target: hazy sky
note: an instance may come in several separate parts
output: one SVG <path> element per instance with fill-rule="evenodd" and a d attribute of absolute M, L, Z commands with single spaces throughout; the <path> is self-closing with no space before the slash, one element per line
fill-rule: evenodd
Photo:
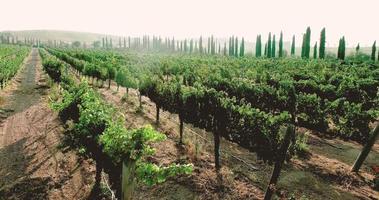
<path fill-rule="evenodd" d="M 345 35 L 348 46 L 355 46 L 359 42 L 364 45 L 371 45 L 374 40 L 379 39 L 378 13 L 379 7 L 379 0 L 253 0 L 59 0 L 1 0 L 0 21 L 0 30 L 49 29 L 82 31 L 122 35 L 131 35 L 135 36 L 145 34 L 167 36 L 173 36 L 180 38 L 214 34 L 217 37 L 226 37 L 232 35 L 244 36 L 248 40 L 254 41 L 257 34 L 262 34 L 264 38 L 270 31 L 276 34 L 283 30 L 285 40 L 289 41 L 294 33 L 297 37 L 297 42 L 301 41 L 300 37 L 308 25 L 312 30 L 312 43 L 318 39 L 322 26 L 327 28 L 327 46 L 333 46 L 337 44 L 339 37 Z"/>

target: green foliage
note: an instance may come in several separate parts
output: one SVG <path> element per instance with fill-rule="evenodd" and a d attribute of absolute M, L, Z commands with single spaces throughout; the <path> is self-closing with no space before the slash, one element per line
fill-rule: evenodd
<path fill-rule="evenodd" d="M 133 130 L 126 130 L 121 121 L 116 121 L 116 123 L 112 123 L 110 127 L 105 130 L 104 134 L 100 137 L 100 141 L 102 144 L 105 152 L 116 162 L 120 162 L 124 160 L 133 160 L 137 161 L 141 159 L 145 156 L 148 156 L 154 154 L 154 148 L 150 147 L 149 143 L 162 141 L 166 139 L 165 135 L 162 134 L 156 131 L 150 126 L 146 126 L 142 128 Z"/>
<path fill-rule="evenodd" d="M 71 137 L 75 146 L 78 147 L 81 154 L 87 153 L 97 159 L 98 150 L 100 150 L 113 161 L 116 165 L 122 162 L 133 160 L 138 163 L 137 174 L 138 179 L 147 184 L 151 185 L 163 182 L 169 177 L 175 176 L 179 174 L 188 174 L 192 172 L 192 165 L 178 165 L 174 164 L 167 167 L 159 167 L 144 160 L 145 157 L 153 155 L 155 151 L 150 145 L 153 142 L 158 142 L 166 139 L 166 136 L 156 131 L 150 126 L 146 126 L 142 128 L 131 130 L 125 128 L 123 116 L 115 111 L 113 107 L 105 103 L 101 98 L 94 90 L 90 88 L 86 82 L 82 82 L 77 86 L 72 81 L 66 80 L 62 82 L 63 94 L 63 98 L 52 103 L 52 107 L 56 110 L 64 121 L 73 120 L 74 126 Z M 143 174 L 148 176 L 142 176 Z"/>
<path fill-rule="evenodd" d="M 24 59 L 28 54 L 30 50 L 29 48 L 25 47 L 16 46 L 10 45 L 2 45 L 4 44 L 0 45 L 0 89 L 3 85 L 1 84 L 9 80 L 14 77 L 22 65 Z"/>
<path fill-rule="evenodd" d="M 182 165 L 176 164 L 172 164 L 166 167 L 161 167 L 151 163 L 138 163 L 137 166 L 136 173 L 140 180 L 145 184 L 150 186 L 158 184 L 165 182 L 167 178 L 176 176 L 180 174 L 191 174 L 193 170 L 193 166 L 192 164 Z"/>

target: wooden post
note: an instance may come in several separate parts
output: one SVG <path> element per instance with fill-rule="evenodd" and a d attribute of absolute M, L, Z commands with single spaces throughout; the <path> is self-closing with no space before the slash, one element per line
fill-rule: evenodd
<path fill-rule="evenodd" d="M 160 108 L 156 103 L 156 124 L 159 124 L 159 116 L 160 112 Z"/>
<path fill-rule="evenodd" d="M 122 192 L 121 196 L 122 200 L 132 200 L 135 186 L 135 176 L 136 162 L 134 161 L 129 160 L 123 162 L 122 171 Z"/>
<path fill-rule="evenodd" d="M 295 129 L 293 125 L 289 125 L 286 131 L 285 137 L 284 137 L 282 145 L 280 149 L 279 156 L 276 161 L 274 167 L 271 178 L 266 191 L 265 195 L 264 200 L 271 200 L 272 197 L 275 191 L 275 189 L 280 173 L 283 164 L 290 144 L 291 139 L 294 137 L 295 133 Z"/>
<path fill-rule="evenodd" d="M 379 132 L 379 123 L 374 129 L 371 134 L 369 140 L 365 146 L 363 147 L 362 151 L 357 158 L 352 168 L 352 172 L 358 172 L 364 161 L 367 157 L 369 153 L 370 152 L 372 147 L 375 143 L 375 142 L 378 138 Z"/>
<path fill-rule="evenodd" d="M 215 131 L 213 135 L 214 137 L 214 151 L 215 161 L 215 165 L 216 171 L 219 171 L 221 167 L 220 162 L 220 150 L 219 152 L 220 146 L 220 136 L 217 130 L 216 133 Z"/>
<path fill-rule="evenodd" d="M 139 107 L 142 108 L 142 95 L 140 91 L 139 94 Z"/>
<path fill-rule="evenodd" d="M 180 123 L 179 127 L 180 139 L 179 143 L 182 144 L 183 144 L 183 130 L 184 126 L 182 118 L 180 114 L 179 115 L 179 119 Z"/>

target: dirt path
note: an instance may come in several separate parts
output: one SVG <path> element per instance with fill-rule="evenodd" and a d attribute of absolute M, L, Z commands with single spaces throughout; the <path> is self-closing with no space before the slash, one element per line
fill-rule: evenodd
<path fill-rule="evenodd" d="M 58 148 L 62 135 L 63 129 L 56 115 L 48 106 L 47 100 L 49 89 L 46 79 L 46 75 L 42 73 L 41 60 L 37 49 L 33 49 L 30 54 L 26 59 L 25 64 L 20 72 L 9 86 L 5 90 L 0 92 L 3 104 L 0 105 L 0 199 L 82 199 L 86 197 L 90 191 L 93 178 L 93 167 L 86 161 L 80 161 L 74 152 Z"/>

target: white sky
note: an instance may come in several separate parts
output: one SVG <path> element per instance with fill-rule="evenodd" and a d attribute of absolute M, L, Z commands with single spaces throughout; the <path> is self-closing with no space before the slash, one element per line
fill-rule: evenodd
<path fill-rule="evenodd" d="M 21 30 L 46 29 L 67 30 L 138 36 L 145 34 L 167 36 L 173 36 L 180 38 L 214 34 L 217 37 L 227 37 L 233 34 L 251 41 L 255 41 L 256 35 L 260 33 L 265 39 L 269 31 L 278 34 L 283 30 L 285 40 L 289 41 L 295 33 L 298 45 L 301 40 L 301 35 L 309 25 L 312 29 L 312 41 L 318 40 L 321 28 L 326 26 L 327 36 L 327 45 L 332 46 L 336 45 L 340 36 L 345 35 L 348 46 L 355 46 L 358 41 L 362 45 L 371 45 L 373 41 L 379 39 L 378 12 L 379 8 L 379 0 L 248 0 L 0 0 L 0 30 Z"/>

